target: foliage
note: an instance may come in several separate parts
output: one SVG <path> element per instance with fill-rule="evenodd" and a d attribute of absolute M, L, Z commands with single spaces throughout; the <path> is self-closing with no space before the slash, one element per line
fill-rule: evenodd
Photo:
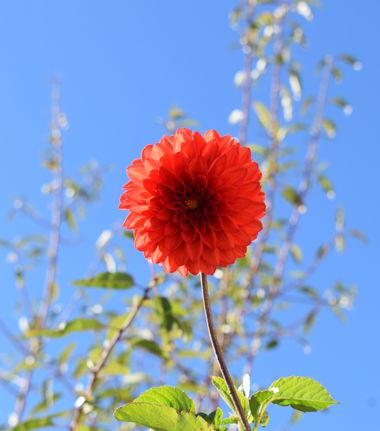
<path fill-rule="evenodd" d="M 212 377 L 213 384 L 230 409 L 234 412 L 230 417 L 223 419 L 223 411 L 219 408 L 210 414 L 202 413 L 195 413 L 195 404 L 184 392 L 175 387 L 163 386 L 150 389 L 142 394 L 132 402 L 116 409 L 115 418 L 120 421 L 129 422 L 148 427 L 156 431 L 169 431 L 176 430 L 191 431 L 208 430 L 221 431 L 226 429 L 226 424 L 237 423 L 238 419 L 235 413 L 229 390 L 222 378 Z M 324 387 L 312 379 L 304 377 L 286 377 L 273 382 L 268 389 L 258 391 L 249 398 L 242 393 L 238 392 L 249 421 L 256 425 L 255 430 L 261 424 L 266 427 L 269 421 L 269 416 L 266 410 L 270 403 L 285 406 L 291 405 L 294 409 L 304 412 L 322 410 L 336 403 Z"/>
<path fill-rule="evenodd" d="M 16 334 L 0 321 L 0 331 L 14 347 L 0 359 L 0 380 L 15 403 L 7 421 L 2 417 L 2 429 L 17 431 L 53 427 L 99 431 L 115 429 L 114 410 L 123 430 L 135 429 L 132 423 L 158 430 L 232 430 L 238 420 L 225 381 L 220 377 L 205 330 L 198 279 L 169 276 L 154 267 L 149 283 L 142 282 L 126 262 L 124 252 L 132 237 L 118 226 L 103 230 L 95 244 L 97 259 L 82 279 L 73 281 L 73 300 L 63 305 L 59 289 L 59 254 L 63 244 L 78 236 L 80 222 L 91 204 L 99 198 L 105 168 L 93 162 L 83 168 L 80 180 L 63 172 L 63 134 L 68 122 L 61 109 L 58 84 L 53 89 L 51 134 L 49 148 L 43 163 L 53 179 L 41 189 L 51 202 L 50 220 L 36 211 L 26 199 L 16 198 L 10 217 L 21 214 L 36 222 L 36 231 L 14 239 L 1 239 L 0 246 L 7 251 L 8 261 L 13 267 L 19 299 L 16 309 L 20 316 L 20 333 Z M 307 239 L 296 235 L 305 212 L 309 210 L 309 192 L 317 184 L 330 201 L 335 195 L 335 189 L 318 151 L 320 144 L 335 137 L 338 131 L 333 106 L 348 116 L 352 110 L 350 103 L 332 89 L 334 81 L 343 81 L 343 67 L 361 68 L 359 61 L 350 55 L 326 56 L 318 63 L 320 86 L 315 95 L 305 94 L 307 76 L 302 73 L 300 47 L 307 47 L 304 19 L 311 22 L 315 10 L 313 1 L 257 1 L 240 2 L 231 13 L 231 24 L 238 34 L 245 68 L 235 74 L 235 84 L 242 92 L 242 106 L 233 109 L 229 119 L 232 128 L 237 126 L 240 142 L 251 148 L 262 169 L 269 210 L 261 236 L 252 246 L 247 255 L 230 268 L 217 270 L 211 281 L 211 300 L 216 304 L 218 337 L 234 375 L 238 377 L 252 373 L 258 355 L 276 348 L 288 338 L 296 339 L 307 351 L 309 335 L 324 308 L 330 309 L 342 319 L 354 300 L 356 289 L 334 278 L 326 291 L 312 284 L 312 277 L 331 253 L 344 251 L 348 235 L 366 241 L 361 231 L 346 227 L 343 209 L 336 208 L 335 229 L 331 237 L 322 238 L 311 258 L 303 252 Z M 307 377 L 286 377 L 249 396 L 250 384 L 243 384 L 238 396 L 254 429 L 268 425 L 270 404 L 289 406 L 301 412 L 322 410 L 336 403 L 320 384 Z M 176 106 L 162 122 L 167 131 L 197 124 Z M 47 272 L 42 290 L 29 286 L 29 274 L 37 268 Z M 269 99 L 253 100 L 253 88 L 270 81 Z M 219 394 L 233 413 L 227 417 L 219 405 Z M 99 301 L 94 301 L 92 287 L 105 293 Z M 156 386 L 169 379 L 175 386 Z M 328 203 L 319 195 L 319 207 Z M 251 124 L 255 128 L 255 142 L 251 136 Z"/>

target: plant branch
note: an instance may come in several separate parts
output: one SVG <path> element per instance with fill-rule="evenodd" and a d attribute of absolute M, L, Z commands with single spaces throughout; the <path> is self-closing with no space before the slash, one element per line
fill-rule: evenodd
<path fill-rule="evenodd" d="M 45 291 L 38 317 L 39 324 L 42 328 L 48 315 L 49 308 L 52 302 L 55 288 L 60 241 L 63 207 L 63 193 L 64 183 L 63 160 L 60 120 L 61 111 L 60 102 L 60 88 L 58 83 L 53 86 L 52 101 L 52 114 L 51 141 L 54 148 L 54 154 L 56 165 L 54 184 L 55 188 L 54 198 L 52 211 L 48 253 L 48 263 L 45 284 Z"/>
<path fill-rule="evenodd" d="M 294 208 L 289 220 L 289 222 L 285 237 L 284 244 L 280 250 L 279 255 L 274 271 L 274 284 L 269 290 L 261 315 L 258 321 L 258 335 L 253 343 L 253 347 L 250 354 L 246 371 L 251 371 L 255 358 L 261 345 L 261 341 L 264 335 L 267 322 L 270 316 L 274 301 L 280 290 L 285 267 L 298 225 L 300 217 L 302 212 L 300 206 Z M 298 189 L 298 195 L 303 203 L 309 190 L 320 137 L 324 110 L 327 98 L 331 70 L 333 63 L 333 57 L 327 56 L 319 90 L 315 117 L 313 123 L 311 130 L 311 136 L 307 151 L 304 171 Z"/>
<path fill-rule="evenodd" d="M 54 156 L 56 160 L 56 165 L 54 183 L 55 188 L 54 191 L 53 206 L 51 216 L 50 234 L 49 238 L 48 259 L 47 269 L 45 283 L 45 290 L 40 308 L 37 313 L 37 325 L 42 328 L 44 326 L 53 298 L 55 288 L 57 269 L 58 257 L 60 245 L 60 234 L 62 221 L 64 176 L 63 169 L 62 145 L 60 119 L 61 112 L 60 101 L 60 87 L 58 81 L 53 84 L 52 99 L 51 141 L 54 148 Z M 23 386 L 16 400 L 15 411 L 18 423 L 20 422 L 25 411 L 26 403 L 32 384 L 34 371 L 33 369 L 28 372 Z M 31 356 L 35 359 L 42 348 L 42 342 L 39 340 L 32 344 Z"/>
<path fill-rule="evenodd" d="M 252 293 L 255 275 L 260 264 L 263 251 L 269 237 L 271 229 L 271 225 L 274 214 L 274 208 L 276 193 L 278 187 L 278 183 L 276 174 L 278 153 L 280 143 L 276 134 L 276 130 L 279 123 L 279 98 L 281 87 L 281 74 L 282 64 L 278 59 L 283 49 L 283 35 L 285 22 L 287 15 L 287 9 L 280 17 L 277 23 L 278 29 L 274 42 L 273 63 L 271 78 L 270 101 L 271 129 L 269 136 L 270 140 L 268 157 L 269 161 L 268 176 L 269 188 L 266 194 L 267 211 L 265 219 L 263 231 L 258 240 L 252 257 L 251 264 L 248 274 L 246 283 L 247 301 Z"/>
<path fill-rule="evenodd" d="M 329 55 L 326 59 L 325 67 L 323 72 L 317 105 L 316 114 L 312 127 L 311 134 L 311 138 L 308 147 L 303 175 L 298 188 L 298 196 L 303 203 L 309 190 L 313 172 L 314 162 L 316 158 L 319 140 L 320 138 L 323 119 L 323 115 L 327 97 L 330 77 L 333 60 Z M 274 272 L 275 279 L 279 279 L 282 277 L 285 267 L 286 262 L 294 237 L 302 211 L 302 205 L 298 205 L 294 209 L 289 221 L 286 237 L 284 244 L 279 253 L 279 257 Z"/>
<path fill-rule="evenodd" d="M 150 290 L 152 289 L 154 282 L 145 288 L 142 296 L 134 306 L 132 310 L 126 318 L 122 325 L 111 340 L 105 344 L 96 365 L 91 370 L 91 374 L 90 381 L 86 390 L 83 401 L 76 409 L 70 428 L 71 431 L 77 431 L 83 414 L 84 405 L 92 398 L 94 389 L 99 379 L 99 376 L 101 372 L 106 365 L 108 360 L 114 349 L 125 333 L 133 323 L 144 303 L 148 299 Z"/>
<path fill-rule="evenodd" d="M 242 120 L 240 125 L 239 138 L 241 145 L 247 145 L 250 108 L 252 99 L 251 91 L 252 87 L 252 81 L 251 77 L 252 65 L 254 57 L 254 52 L 252 44 L 247 36 L 247 40 L 244 46 L 246 52 L 244 64 L 244 84 L 242 94 Z M 254 8 L 253 3 L 247 1 L 247 19 L 246 17 L 247 24 L 247 35 L 251 26 L 253 22 Z"/>

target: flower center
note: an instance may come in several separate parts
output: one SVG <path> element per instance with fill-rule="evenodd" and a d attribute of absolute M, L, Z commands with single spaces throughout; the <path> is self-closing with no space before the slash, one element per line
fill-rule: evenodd
<path fill-rule="evenodd" d="M 184 203 L 186 208 L 189 209 L 193 210 L 199 207 L 199 203 L 197 199 L 186 199 Z"/>

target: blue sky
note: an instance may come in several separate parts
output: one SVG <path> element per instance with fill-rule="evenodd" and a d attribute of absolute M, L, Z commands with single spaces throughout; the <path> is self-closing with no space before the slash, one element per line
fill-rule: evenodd
<path fill-rule="evenodd" d="M 115 167 L 107 176 L 102 201 L 93 206 L 82 233 L 83 245 L 80 253 L 73 251 L 63 257 L 63 264 L 71 266 L 70 275 L 80 277 L 93 258 L 92 246 L 100 231 L 121 219 L 117 206 L 126 164 L 139 155 L 144 144 L 156 141 L 163 133 L 156 117 L 164 116 L 170 107 L 177 104 L 199 121 L 202 129 L 214 128 L 230 134 L 237 131 L 226 122 L 231 109 L 239 107 L 240 94 L 233 86 L 233 76 L 242 64 L 240 53 L 231 49 L 237 37 L 228 25 L 228 14 L 235 3 L 224 0 L 197 0 L 171 1 L 141 0 L 137 2 L 88 0 L 58 2 L 15 0 L 0 4 L 0 50 L 2 61 L 0 72 L 0 145 L 3 155 L 0 159 L 0 238 L 11 237 L 31 227 L 20 219 L 10 225 L 5 216 L 13 198 L 20 194 L 31 197 L 42 211 L 47 205 L 39 193 L 41 185 L 49 179 L 40 165 L 46 144 L 50 114 L 50 83 L 53 75 L 60 75 L 63 83 L 63 106 L 71 125 L 65 136 L 66 170 L 74 173 L 91 158 Z M 310 415 L 297 426 L 300 431 L 373 429 L 379 415 L 380 351 L 378 340 L 380 294 L 378 283 L 379 246 L 378 211 L 378 162 L 380 152 L 376 136 L 379 111 L 380 83 L 378 76 L 380 61 L 375 44 L 379 39 L 378 22 L 380 3 L 372 0 L 331 2 L 325 0 L 311 25 L 306 26 L 311 48 L 302 56 L 307 74 L 324 53 L 351 52 L 365 65 L 360 73 L 346 71 L 344 83 L 334 92 L 346 95 L 354 108 L 353 116 L 338 116 L 338 135 L 336 141 L 323 143 L 322 153 L 331 163 L 331 176 L 337 191 L 336 203 L 346 207 L 348 225 L 363 229 L 371 240 L 367 247 L 350 240 L 347 252 L 324 266 L 319 281 L 322 285 L 336 276 L 347 282 L 356 282 L 359 287 L 359 297 L 344 326 L 335 317 L 326 312 L 312 335 L 312 354 L 304 356 L 298 346 L 288 343 L 275 354 L 265 354 L 259 362 L 253 380 L 263 385 L 282 375 L 303 374 L 315 377 L 328 386 L 341 405 L 326 415 Z M 9 300 L 0 303 L 0 314 L 6 319 L 12 319 L 10 308 L 14 294 L 10 284 L 10 270 L 1 254 L 0 267 L 1 277 L 0 286 Z M 313 241 L 329 226 L 325 224 L 326 217 L 315 211 L 301 232 Z M 132 256 L 131 261 L 141 263 L 140 258 Z"/>

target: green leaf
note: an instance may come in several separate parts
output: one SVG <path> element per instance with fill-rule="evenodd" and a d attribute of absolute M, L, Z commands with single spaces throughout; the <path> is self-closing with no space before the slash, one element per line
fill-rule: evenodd
<path fill-rule="evenodd" d="M 166 332 L 170 332 L 176 327 L 189 337 L 192 331 L 191 327 L 188 322 L 184 318 L 187 313 L 179 302 L 174 301 L 162 296 L 157 296 L 153 301 L 158 316 L 160 320 L 160 325 Z"/>
<path fill-rule="evenodd" d="M 342 54 L 340 57 L 341 60 L 347 64 L 353 67 L 354 70 L 358 71 L 362 69 L 362 64 L 358 59 L 353 56 L 349 54 Z"/>
<path fill-rule="evenodd" d="M 16 241 L 16 243 L 15 243 L 17 248 L 23 248 L 33 242 L 38 242 L 36 243 L 42 244 L 46 243 L 46 237 L 45 237 L 42 235 L 27 235 Z"/>
<path fill-rule="evenodd" d="M 295 424 L 299 422 L 302 417 L 302 412 L 298 411 L 294 411 L 290 419 L 290 424 L 294 425 Z"/>
<path fill-rule="evenodd" d="M 223 418 L 223 413 L 222 409 L 218 407 L 218 408 L 211 413 L 207 415 L 207 414 L 200 413 L 199 415 L 205 419 L 210 425 L 214 425 L 215 429 L 218 430 L 220 429 L 222 424 Z"/>
<path fill-rule="evenodd" d="M 267 406 L 271 401 L 274 396 L 274 392 L 267 390 L 257 391 L 249 400 L 249 405 L 252 416 L 255 423 L 259 420 L 262 425 L 265 426 L 269 423 L 269 415 L 265 410 Z"/>
<path fill-rule="evenodd" d="M 269 340 L 265 345 L 265 349 L 267 350 L 270 350 L 275 348 L 278 347 L 279 343 L 278 339 L 273 339 Z"/>
<path fill-rule="evenodd" d="M 341 70 L 337 67 L 332 67 L 331 72 L 332 75 L 337 82 L 343 81 L 342 80 L 343 78 L 343 74 Z"/>
<path fill-rule="evenodd" d="M 124 230 L 123 232 L 123 236 L 129 239 L 133 240 L 134 238 L 134 236 L 133 231 L 128 230 Z"/>
<path fill-rule="evenodd" d="M 316 258 L 319 260 L 325 257 L 329 250 L 329 247 L 325 245 L 321 245 L 317 250 L 316 253 Z"/>
<path fill-rule="evenodd" d="M 150 403 L 168 406 L 174 408 L 178 412 L 190 412 L 195 413 L 195 406 L 193 401 L 187 396 L 185 392 L 175 387 L 169 386 L 160 386 L 158 387 L 152 388 L 146 391 L 133 401 L 134 403 L 138 402 L 143 403 Z"/>
<path fill-rule="evenodd" d="M 101 400 L 111 398 L 115 399 L 118 402 L 130 402 L 132 401 L 132 397 L 129 391 L 124 387 L 109 387 L 103 390 L 97 391 L 97 400 Z M 123 382 L 124 384 L 124 379 Z"/>
<path fill-rule="evenodd" d="M 368 238 L 364 233 L 359 230 L 355 229 L 351 229 L 350 231 L 349 229 L 349 234 L 356 239 L 366 244 L 367 242 L 368 244 Z"/>
<path fill-rule="evenodd" d="M 290 406 L 297 410 L 304 412 L 313 412 L 325 409 L 337 403 L 323 386 L 312 378 L 292 376 L 278 379 L 272 383 L 269 389 L 275 394 L 271 402 L 283 406 Z"/>
<path fill-rule="evenodd" d="M 213 385 L 225 402 L 230 407 L 232 411 L 236 413 L 233 401 L 228 387 L 224 379 L 220 377 L 213 376 L 211 380 Z M 240 401 L 245 412 L 247 413 L 249 409 L 248 401 L 242 393 L 236 388 L 235 388 L 239 397 Z"/>
<path fill-rule="evenodd" d="M 336 126 L 334 122 L 332 120 L 325 118 L 322 122 L 322 126 L 325 131 L 327 136 L 329 139 L 333 139 L 336 135 Z"/>
<path fill-rule="evenodd" d="M 68 362 L 69 358 L 71 355 L 76 346 L 76 343 L 69 343 L 60 354 L 58 357 L 58 363 L 62 365 Z"/>
<path fill-rule="evenodd" d="M 274 18 L 272 13 L 266 11 L 262 13 L 256 18 L 256 20 L 257 24 L 261 26 L 271 25 L 273 22 Z"/>
<path fill-rule="evenodd" d="M 283 197 L 289 202 L 296 206 L 298 206 L 302 205 L 302 200 L 300 196 L 296 190 L 292 187 L 290 186 L 286 187 L 285 187 L 282 192 Z"/>
<path fill-rule="evenodd" d="M 344 212 L 342 208 L 337 209 L 336 220 L 336 227 L 335 246 L 337 251 L 340 252 L 344 251 L 345 247 L 345 238 L 343 234 L 345 225 L 345 216 Z"/>
<path fill-rule="evenodd" d="M 31 415 L 35 416 L 34 415 L 48 409 L 52 407 L 54 403 L 58 401 L 62 396 L 60 393 L 51 393 L 46 394 L 45 392 L 43 400 L 40 402 L 35 406 L 33 408 L 31 411 Z"/>
<path fill-rule="evenodd" d="M 59 416 L 62 416 L 62 411 L 61 413 L 57 413 L 43 418 L 34 418 L 20 423 L 11 430 L 14 431 L 25 431 L 32 430 L 49 427 L 55 427 L 55 425 L 53 421 L 53 419 Z"/>
<path fill-rule="evenodd" d="M 299 288 L 300 292 L 301 292 L 307 295 L 313 299 L 319 298 L 319 295 L 316 289 L 313 288 L 308 286 L 302 286 Z"/>
<path fill-rule="evenodd" d="M 331 182 L 326 176 L 322 175 L 318 175 L 318 177 L 317 178 L 320 185 L 327 195 L 327 197 L 332 198 L 335 196 L 335 192 Z"/>
<path fill-rule="evenodd" d="M 310 333 L 311 330 L 315 323 L 317 314 L 315 310 L 313 310 L 309 312 L 305 319 L 304 324 L 304 328 L 303 328 L 305 333 Z"/>
<path fill-rule="evenodd" d="M 155 431 L 210 431 L 211 428 L 203 418 L 187 412 L 178 412 L 173 408 L 166 405 L 142 402 L 133 402 L 117 409 L 114 414 L 115 418 L 120 421 L 133 423 L 150 428 Z"/>
<path fill-rule="evenodd" d="M 168 358 L 166 352 L 164 352 L 159 344 L 153 340 L 145 339 L 139 339 L 131 341 L 131 343 L 134 347 L 138 347 L 143 349 L 148 352 L 151 353 L 156 356 L 166 359 Z"/>
<path fill-rule="evenodd" d="M 71 230 L 75 231 L 77 228 L 77 224 L 73 213 L 71 209 L 70 208 L 66 208 L 64 211 L 64 219 L 70 228 Z"/>
<path fill-rule="evenodd" d="M 7 247 L 11 246 L 11 243 L 8 241 L 0 239 L 0 247 Z"/>
<path fill-rule="evenodd" d="M 194 349 L 184 349 L 177 352 L 177 358 L 186 359 L 194 359 L 194 358 L 206 360 L 210 357 L 209 351 L 202 350 L 202 351 Z"/>
<path fill-rule="evenodd" d="M 336 97 L 331 100 L 331 102 L 332 104 L 342 109 L 344 114 L 348 116 L 349 115 L 352 113 L 353 109 L 351 105 L 344 99 L 340 97 Z"/>
<path fill-rule="evenodd" d="M 270 133 L 272 129 L 272 125 L 271 116 L 268 110 L 265 106 L 265 105 L 260 102 L 255 102 L 253 105 L 258 118 L 261 125 Z"/>
<path fill-rule="evenodd" d="M 337 233 L 338 232 L 342 232 L 344 230 L 345 224 L 345 217 L 344 210 L 341 208 L 337 209 L 336 218 L 335 224 Z"/>
<path fill-rule="evenodd" d="M 292 244 L 290 251 L 292 256 L 296 263 L 297 262 L 301 262 L 302 260 L 302 252 L 301 248 L 297 245 L 296 244 Z"/>
<path fill-rule="evenodd" d="M 174 107 L 173 106 L 169 112 L 169 117 L 175 120 L 177 120 L 183 118 L 185 115 L 184 111 L 180 108 L 175 106 Z"/>
<path fill-rule="evenodd" d="M 342 252 L 344 251 L 346 246 L 346 242 L 344 236 L 340 234 L 337 234 L 335 237 L 335 247 L 338 252 Z"/>
<path fill-rule="evenodd" d="M 235 416 L 230 416 L 228 417 L 223 419 L 222 422 L 223 425 L 238 424 L 239 422 L 238 418 Z"/>
<path fill-rule="evenodd" d="M 115 273 L 108 272 L 98 274 L 94 277 L 73 281 L 73 284 L 77 286 L 92 287 L 114 289 L 121 290 L 128 289 L 134 286 L 134 281 L 131 275 L 127 273 L 121 272 L 113 272 Z"/>
<path fill-rule="evenodd" d="M 253 151 L 251 152 L 261 155 L 265 155 L 268 153 L 268 149 L 265 146 L 257 144 L 252 144 L 247 146 Z"/>
<path fill-rule="evenodd" d="M 230 14 L 230 22 L 232 26 L 235 26 L 238 22 L 242 16 L 243 12 L 242 8 L 240 7 L 235 7 Z"/>
<path fill-rule="evenodd" d="M 66 323 L 61 323 L 58 329 L 31 329 L 24 334 L 28 337 L 37 337 L 41 336 L 54 337 L 61 337 L 73 332 L 80 332 L 88 330 L 102 330 L 105 326 L 100 322 L 95 319 L 85 318 L 79 318 Z"/>
<path fill-rule="evenodd" d="M 287 133 L 294 133 L 304 131 L 307 129 L 307 125 L 304 123 L 295 123 L 287 127 Z"/>
<path fill-rule="evenodd" d="M 112 360 L 107 362 L 107 364 L 103 367 L 101 372 L 102 376 L 117 376 L 121 375 L 124 376 L 129 375 L 130 371 L 130 368 L 124 363 L 120 363 L 120 361 L 116 360 Z"/>
<path fill-rule="evenodd" d="M 309 108 L 315 103 L 315 98 L 310 96 L 311 97 L 306 98 L 303 102 L 301 108 L 301 114 L 304 115 L 308 112 Z"/>
<path fill-rule="evenodd" d="M 168 332 L 172 331 L 173 325 L 177 322 L 173 312 L 172 307 L 172 303 L 167 297 L 157 296 L 154 301 L 156 308 L 157 313 L 162 321 L 161 322 L 160 326 Z"/>

